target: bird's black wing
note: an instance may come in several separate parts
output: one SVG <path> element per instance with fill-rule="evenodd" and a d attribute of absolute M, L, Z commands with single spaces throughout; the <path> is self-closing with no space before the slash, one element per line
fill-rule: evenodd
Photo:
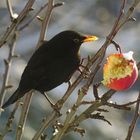
<path fill-rule="evenodd" d="M 50 59 L 51 53 L 50 49 L 51 47 L 47 41 L 45 41 L 34 53 L 28 62 L 27 66 L 32 67 L 30 68 L 39 67 L 39 65 L 43 65 L 43 62 L 44 64 L 46 60 L 47 61 Z"/>
<path fill-rule="evenodd" d="M 52 58 L 51 52 L 48 45 L 47 46 L 47 42 L 46 42 L 38 49 L 37 49 L 30 59 L 21 77 L 21 80 L 19 85 L 21 89 L 22 87 L 23 89 L 24 90 L 30 88 L 30 89 L 34 88 L 34 87 L 40 78 L 44 75 L 46 70 L 45 69 L 44 67 L 50 67 L 48 66 Z"/>

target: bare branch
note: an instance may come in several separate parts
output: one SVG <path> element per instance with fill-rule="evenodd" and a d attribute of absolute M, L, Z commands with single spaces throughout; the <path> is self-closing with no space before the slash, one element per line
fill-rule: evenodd
<path fill-rule="evenodd" d="M 117 28 L 118 31 L 123 25 L 129 21 L 130 21 L 130 18 L 132 18 L 132 15 L 136 6 L 137 6 L 140 1 L 140 0 L 134 0 L 129 9 L 125 15 L 120 22 Z"/>
<path fill-rule="evenodd" d="M 98 113 L 94 114 L 90 114 L 89 117 L 89 118 L 94 119 L 98 119 L 106 122 L 110 125 L 112 125 L 110 121 L 109 121 L 102 115 L 100 114 L 102 113 Z"/>
<path fill-rule="evenodd" d="M 106 105 L 110 107 L 112 107 L 117 109 L 130 110 L 131 110 L 131 108 L 127 106 L 120 105 L 107 102 Z"/>
<path fill-rule="evenodd" d="M 107 39 L 111 40 L 109 41 L 113 40 L 114 36 L 117 34 L 118 30 L 116 30 L 118 27 L 120 21 L 124 13 L 124 11 L 126 0 L 122 0 L 122 2 L 119 14 L 112 29 L 112 30 L 108 36 Z"/>
<path fill-rule="evenodd" d="M 45 36 L 45 32 L 48 32 L 45 30 L 47 30 L 49 22 L 53 8 L 54 2 L 54 0 L 50 0 L 48 1 L 48 5 L 47 9 L 46 14 L 42 23 L 42 25 L 39 39 L 37 46 L 37 47 L 41 47 L 40 46 L 44 40 Z"/>
<path fill-rule="evenodd" d="M 16 136 L 16 140 L 21 140 L 23 133 L 25 124 L 27 117 L 28 112 L 30 103 L 31 101 L 32 93 L 31 95 L 32 91 L 29 91 L 31 92 L 27 94 L 24 100 L 24 103 L 22 107 L 22 110 L 20 118 L 17 129 Z"/>
<path fill-rule="evenodd" d="M 6 94 L 5 91 L 8 85 L 8 81 L 11 67 L 12 60 L 14 55 L 14 52 L 16 44 L 17 36 L 17 32 L 15 32 L 15 33 L 11 39 L 11 42 L 9 44 L 9 54 L 7 60 L 5 60 L 5 71 L 3 77 L 3 81 L 1 90 L 0 95 L 0 105 L 1 107 L 4 101 L 5 95 Z M 1 110 L 0 113 L 1 115 Z"/>
<path fill-rule="evenodd" d="M 54 110 L 49 118 L 47 115 L 47 117 L 43 124 L 34 136 L 32 140 L 38 140 L 41 136 L 43 132 L 46 128 L 46 127 L 50 126 L 50 123 L 51 125 L 58 116 Z"/>
<path fill-rule="evenodd" d="M 11 2 L 10 0 L 6 0 L 7 6 L 11 20 L 12 21 L 16 18 L 18 17 L 15 17 L 13 11 L 12 7 Z"/>
<path fill-rule="evenodd" d="M 82 136 L 84 136 L 85 132 L 86 132 L 85 129 L 77 127 L 76 127 L 73 129 L 75 130 L 73 131 L 78 133 Z"/>
<path fill-rule="evenodd" d="M 46 3 L 46 4 L 42 6 L 36 14 L 28 21 L 26 22 L 28 23 L 26 23 L 22 26 L 19 28 L 18 29 L 20 32 L 22 30 L 30 24 L 38 15 L 38 14 L 48 6 L 48 3 Z"/>
<path fill-rule="evenodd" d="M 136 100 L 136 101 L 129 102 L 125 104 L 119 105 L 115 103 L 116 104 L 108 102 L 107 101 L 106 105 L 112 107 L 116 108 L 117 109 L 131 110 L 131 108 L 129 106 L 134 104 L 138 102 L 140 100 Z"/>
<path fill-rule="evenodd" d="M 140 91 L 137 99 L 138 101 L 136 105 L 134 116 L 128 130 L 127 136 L 125 140 L 131 140 L 132 135 L 135 127 L 138 119 L 140 116 L 139 112 L 140 102 Z"/>
<path fill-rule="evenodd" d="M 3 44 L 4 45 L 7 41 L 9 36 L 12 32 L 19 24 L 26 16 L 27 14 L 30 10 L 35 1 L 36 0 L 29 0 L 24 8 L 20 13 L 17 18 L 13 20 L 10 26 L 9 25 L 6 31 L 0 40 L 0 46 L 1 48 Z"/>
<path fill-rule="evenodd" d="M 10 115 L 6 124 L 6 126 L 3 133 L 0 137 L 0 140 L 4 138 L 4 137 L 7 133 L 12 131 L 12 127 L 15 116 L 15 114 L 17 110 L 20 103 L 20 101 L 17 101 L 13 110 Z"/>

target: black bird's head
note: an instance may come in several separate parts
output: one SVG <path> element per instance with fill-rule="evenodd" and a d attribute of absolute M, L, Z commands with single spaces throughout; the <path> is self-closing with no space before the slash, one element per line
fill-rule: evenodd
<path fill-rule="evenodd" d="M 58 47 L 58 49 L 66 51 L 66 50 L 70 50 L 76 53 L 78 52 L 80 47 L 82 43 L 87 42 L 94 41 L 98 39 L 96 36 L 91 36 L 83 35 L 77 32 L 68 30 L 66 31 L 61 32 L 53 37 L 50 41 L 50 42 L 54 42 L 56 43 L 55 48 Z"/>

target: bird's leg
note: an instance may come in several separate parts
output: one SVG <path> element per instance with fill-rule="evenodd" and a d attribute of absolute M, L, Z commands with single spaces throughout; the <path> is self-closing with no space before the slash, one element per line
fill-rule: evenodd
<path fill-rule="evenodd" d="M 52 106 L 54 106 L 54 102 L 53 104 L 50 98 L 49 98 L 45 92 L 43 94 L 47 100 L 50 104 Z"/>
<path fill-rule="evenodd" d="M 84 60 L 88 59 L 87 60 L 89 59 L 87 58 L 82 58 L 80 64 L 81 65 L 83 65 Z"/>
<path fill-rule="evenodd" d="M 71 81 L 69 79 L 68 84 L 68 89 L 69 89 L 71 85 Z"/>
<path fill-rule="evenodd" d="M 70 79 L 72 75 L 70 76 L 68 76 L 70 77 L 65 80 L 65 83 L 68 83 L 68 89 L 67 90 L 70 88 L 71 84 L 71 83 Z"/>
<path fill-rule="evenodd" d="M 45 92 L 41 92 L 45 97 L 50 104 L 53 109 L 57 111 L 58 111 L 56 106 L 51 100 Z"/>

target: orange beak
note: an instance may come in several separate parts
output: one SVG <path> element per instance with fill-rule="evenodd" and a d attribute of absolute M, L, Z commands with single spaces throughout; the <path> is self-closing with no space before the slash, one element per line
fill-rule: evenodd
<path fill-rule="evenodd" d="M 84 38 L 83 42 L 89 42 L 98 40 L 98 37 L 94 36 L 85 36 L 85 40 Z"/>

